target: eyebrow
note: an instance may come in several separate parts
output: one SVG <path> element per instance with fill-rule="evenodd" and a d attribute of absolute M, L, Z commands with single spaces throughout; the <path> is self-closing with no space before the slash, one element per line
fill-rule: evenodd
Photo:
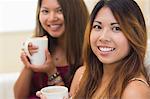
<path fill-rule="evenodd" d="M 94 21 L 93 24 L 95 22 L 101 24 L 102 24 L 102 23 L 98 21 Z"/>
<path fill-rule="evenodd" d="M 43 6 L 40 7 L 43 9 L 49 9 L 47 7 Z"/>
<path fill-rule="evenodd" d="M 111 23 L 111 25 L 115 25 L 115 24 L 119 25 L 119 23 Z"/>
<path fill-rule="evenodd" d="M 99 21 L 94 21 L 93 24 L 95 22 L 101 24 L 103 23 Z M 120 24 L 116 22 L 115 24 L 115 22 L 110 24 L 113 25 L 118 24 L 116 25 Z"/>
<path fill-rule="evenodd" d="M 47 7 L 43 6 L 41 6 L 41 8 L 48 9 Z M 62 7 L 59 6 L 54 9 L 60 9 Z"/>

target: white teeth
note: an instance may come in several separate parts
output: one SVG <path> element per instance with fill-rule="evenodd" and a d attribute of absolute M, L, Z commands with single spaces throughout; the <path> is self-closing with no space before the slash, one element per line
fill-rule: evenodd
<path fill-rule="evenodd" d="M 103 47 L 99 47 L 99 50 L 102 51 L 106 52 L 111 51 L 115 50 L 114 49 L 114 48 Z"/>
<path fill-rule="evenodd" d="M 57 28 L 61 25 L 50 25 L 51 28 Z"/>
<path fill-rule="evenodd" d="M 56 30 L 60 28 L 62 26 L 59 24 L 50 24 L 52 25 L 47 25 L 49 26 L 51 30 Z"/>

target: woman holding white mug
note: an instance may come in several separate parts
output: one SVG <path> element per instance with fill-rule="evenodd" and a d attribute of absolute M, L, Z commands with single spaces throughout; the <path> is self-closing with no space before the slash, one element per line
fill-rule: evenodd
<path fill-rule="evenodd" d="M 84 0 L 39 0 L 38 2 L 37 13 L 37 18 L 35 33 L 35 37 L 40 37 L 47 36 L 48 40 L 48 49 L 45 50 L 46 59 L 43 65 L 37 65 L 31 64 L 28 60 L 27 54 L 23 52 L 21 55 L 22 62 L 23 62 L 25 66 L 22 71 L 18 79 L 15 84 L 14 89 L 15 98 L 18 99 L 37 99 L 36 94 L 35 96 L 36 91 L 40 90 L 40 89 L 49 85 L 64 85 L 68 87 L 69 89 L 72 78 L 76 70 L 77 69 L 82 65 L 82 61 L 81 54 L 82 44 L 85 27 L 89 16 L 88 11 L 83 1 Z M 35 45 L 31 43 L 29 43 L 28 47 L 31 54 L 32 55 L 36 54 L 37 51 L 38 53 L 38 46 Z"/>

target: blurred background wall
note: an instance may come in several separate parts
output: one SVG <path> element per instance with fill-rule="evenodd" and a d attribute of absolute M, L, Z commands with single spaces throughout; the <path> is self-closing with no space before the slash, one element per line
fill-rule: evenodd
<path fill-rule="evenodd" d="M 26 38 L 32 35 L 32 32 L 35 26 L 35 14 L 36 10 L 37 0 L 0 0 L 0 73 L 4 73 L 15 72 L 20 71 L 23 66 L 20 60 L 21 45 Z"/>

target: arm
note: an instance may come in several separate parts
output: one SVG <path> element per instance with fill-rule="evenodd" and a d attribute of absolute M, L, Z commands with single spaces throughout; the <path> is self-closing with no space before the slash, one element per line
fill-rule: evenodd
<path fill-rule="evenodd" d="M 85 68 L 85 66 L 82 66 L 78 69 L 77 70 L 72 81 L 70 89 L 70 94 L 72 97 L 75 96 L 76 93 L 79 87 L 79 84 L 82 78 Z"/>
<path fill-rule="evenodd" d="M 32 71 L 31 70 L 24 67 L 21 73 L 14 86 L 14 93 L 15 99 L 27 99 L 28 95 L 29 97 L 30 87 L 32 75 Z"/>
<path fill-rule="evenodd" d="M 150 86 L 148 86 L 144 83 L 140 81 L 133 81 L 131 82 L 127 85 L 127 86 L 124 91 L 121 99 L 149 99 L 150 97 Z"/>
<path fill-rule="evenodd" d="M 27 95 L 28 96 L 30 91 L 30 87 L 32 76 L 32 71 L 29 67 L 28 69 L 27 66 L 25 66 L 22 71 L 14 86 L 14 93 L 15 99 L 27 99 Z M 26 63 L 28 62 L 28 60 L 25 54 L 23 52 L 21 55 L 21 59 L 25 61 L 22 61 Z"/>
<path fill-rule="evenodd" d="M 46 60 L 44 64 L 42 65 L 38 65 L 40 66 L 30 64 L 30 63 L 27 58 L 27 56 L 25 52 L 22 52 L 21 57 L 21 59 L 23 63 L 25 66 L 19 77 L 14 86 L 14 91 L 15 99 L 26 99 L 29 95 L 31 83 L 32 75 L 33 71 L 36 72 L 44 72 L 48 74 L 46 75 L 50 75 L 48 76 L 55 74 L 53 73 L 57 72 L 57 70 L 52 61 L 50 53 L 48 52 L 48 48 L 45 53 L 46 55 Z M 58 82 L 58 80 L 56 85 L 64 85 L 64 83 L 62 82 Z M 24 92 L 21 91 L 23 90 Z"/>

